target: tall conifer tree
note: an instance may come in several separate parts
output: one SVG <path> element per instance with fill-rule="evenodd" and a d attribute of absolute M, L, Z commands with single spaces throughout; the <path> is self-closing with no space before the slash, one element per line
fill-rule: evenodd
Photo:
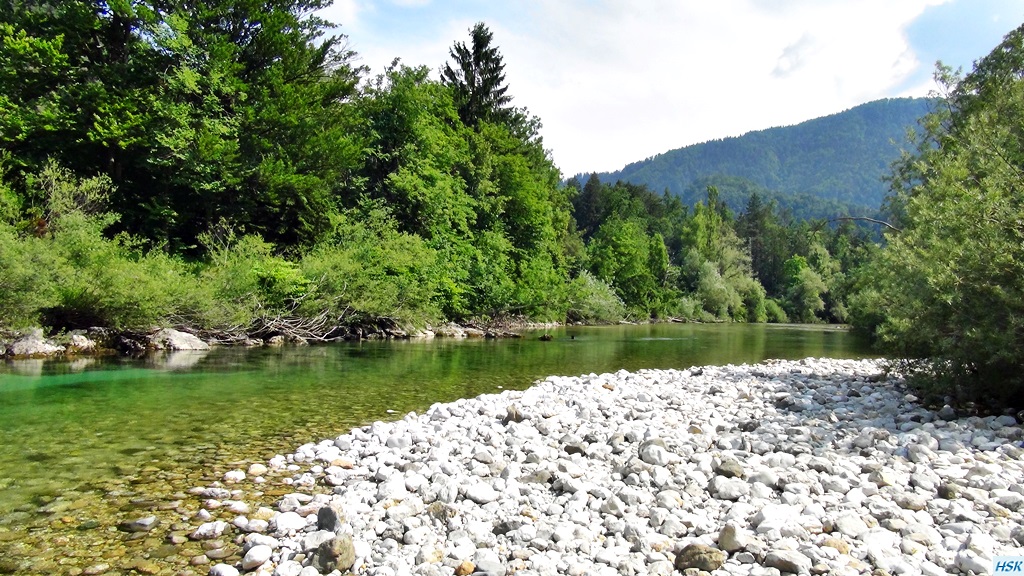
<path fill-rule="evenodd" d="M 483 22 L 476 24 L 470 31 L 471 43 L 468 47 L 462 42 L 456 42 L 449 52 L 453 62 L 445 65 L 441 71 L 442 81 L 453 88 L 461 120 L 468 126 L 475 126 L 482 120 L 497 122 L 507 122 L 512 116 L 512 109 L 507 106 L 513 100 L 507 93 L 508 87 L 505 83 L 504 66 L 501 55 L 497 47 L 491 46 L 493 35 Z"/>

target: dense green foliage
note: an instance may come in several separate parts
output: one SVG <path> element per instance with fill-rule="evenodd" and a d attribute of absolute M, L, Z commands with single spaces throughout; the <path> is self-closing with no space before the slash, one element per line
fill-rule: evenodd
<path fill-rule="evenodd" d="M 894 168 L 889 206 L 901 231 L 888 234 L 888 244 L 871 267 L 870 280 L 859 297 L 854 316 L 859 326 L 874 332 L 886 350 L 897 356 L 914 359 L 910 366 L 936 386 L 935 390 L 1018 407 L 1024 405 L 1024 224 L 1024 142 L 1021 138 L 1024 114 L 1024 26 L 1012 31 L 992 53 L 978 61 L 971 73 L 962 78 L 941 66 L 936 77 L 947 90 L 946 106 L 940 107 L 923 122 L 916 153 L 906 155 Z"/>
<path fill-rule="evenodd" d="M 325 23 L 307 14 L 327 3 L 323 0 L 244 0 L 95 2 L 91 0 L 35 0 L 8 4 L 0 28 L 0 41 L 4 44 L 0 101 L 0 138 L 11 159 L 14 183 L 52 159 L 81 175 L 105 175 L 113 182 L 112 203 L 120 208 L 119 227 L 176 251 L 195 247 L 198 235 L 225 218 L 236 227 L 282 245 L 311 246 L 329 229 L 333 200 L 354 166 L 361 144 L 353 134 L 350 108 L 344 104 L 356 94 L 357 71 L 349 63 L 353 55 L 344 49 L 341 37 L 323 37 Z"/>
<path fill-rule="evenodd" d="M 869 215 L 877 210 L 886 192 L 883 178 L 891 162 L 899 158 L 900 148 L 906 133 L 931 108 L 932 100 L 904 98 L 881 100 L 861 105 L 844 112 L 786 127 L 778 127 L 677 149 L 628 165 L 618 172 L 599 175 L 604 182 L 623 180 L 680 196 L 685 204 L 691 205 L 702 199 L 707 186 L 714 185 L 719 189 L 723 201 L 734 210 L 740 210 L 752 192 L 773 200 L 783 209 L 790 209 L 800 218 L 825 218 L 840 214 Z"/>
<path fill-rule="evenodd" d="M 773 203 L 765 203 L 756 193 L 749 197 L 746 209 L 738 217 L 721 201 L 716 187 L 708 187 L 705 198 L 689 210 L 676 196 L 652 193 L 647 187 L 627 183 L 603 184 L 595 173 L 583 184 L 573 178 L 568 185 L 578 191 L 573 200 L 575 220 L 587 248 L 584 265 L 595 278 L 610 285 L 634 317 L 678 317 L 702 320 L 766 321 L 845 322 L 847 299 L 852 289 L 852 279 L 871 251 L 870 232 L 847 223 L 833 228 L 820 223 L 814 225 L 780 214 Z M 792 262 L 799 262 L 806 271 L 789 271 Z"/>
<path fill-rule="evenodd" d="M 830 219 L 839 216 L 876 216 L 879 212 L 878 205 L 871 207 L 818 196 L 811 193 L 783 192 L 772 190 L 756 184 L 746 178 L 735 176 L 714 175 L 698 178 L 689 183 L 679 196 L 684 204 L 693 205 L 702 200 L 708 187 L 713 186 L 718 190 L 721 202 L 732 210 L 738 212 L 744 210 L 747 202 L 752 195 L 756 195 L 763 201 L 773 203 L 779 212 L 796 220 L 807 220 Z"/>
<path fill-rule="evenodd" d="M 138 0 L 115 2 L 35 0 L 10 5 L 0 12 L 0 162 L 0 329 L 40 324 L 58 330 L 99 325 L 131 330 L 171 324 L 227 339 L 280 334 L 322 339 L 367 326 L 389 329 L 480 318 L 603 322 L 657 318 L 727 321 L 840 321 L 864 234 L 851 227 L 810 226 L 749 188 L 738 218 L 715 186 L 706 186 L 692 208 L 674 195 L 654 193 L 644 185 L 602 183 L 597 176 L 564 184 L 540 136 L 541 123 L 524 108 L 513 108 L 500 53 L 483 23 L 471 28 L 469 43 L 456 42 L 436 81 L 427 68 L 394 64 L 376 78 L 364 78 L 342 38 L 327 36 L 328 24 L 310 15 L 323 0 Z"/>

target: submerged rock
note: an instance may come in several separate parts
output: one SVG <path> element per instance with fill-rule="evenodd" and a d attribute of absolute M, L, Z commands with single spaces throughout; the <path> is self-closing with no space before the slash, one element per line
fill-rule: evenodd
<path fill-rule="evenodd" d="M 127 532 L 147 532 L 153 530 L 159 523 L 159 519 L 155 516 L 146 516 L 148 517 L 140 518 L 135 520 L 122 522 L 118 525 L 118 529 Z"/>

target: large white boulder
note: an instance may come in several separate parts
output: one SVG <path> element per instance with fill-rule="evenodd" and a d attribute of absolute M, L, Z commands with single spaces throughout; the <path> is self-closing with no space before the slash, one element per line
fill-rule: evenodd
<path fill-rule="evenodd" d="M 150 336 L 149 341 L 152 348 L 160 350 L 209 350 L 211 346 L 194 335 L 171 329 L 162 329 Z"/>

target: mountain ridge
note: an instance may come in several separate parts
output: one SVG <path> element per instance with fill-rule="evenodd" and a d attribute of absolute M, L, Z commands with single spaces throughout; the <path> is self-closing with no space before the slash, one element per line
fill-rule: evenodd
<path fill-rule="evenodd" d="M 602 182 L 613 183 L 618 180 L 645 185 L 655 191 L 666 190 L 691 205 L 704 198 L 708 184 L 718 187 L 722 200 L 734 210 L 739 210 L 754 191 L 803 217 L 834 215 L 838 211 L 863 215 L 877 211 L 888 189 L 883 179 L 906 144 L 907 131 L 916 126 L 919 119 L 932 109 L 934 98 L 889 98 L 870 102 L 833 114 L 786 126 L 774 127 L 679 148 L 628 164 L 618 171 L 597 173 Z"/>

